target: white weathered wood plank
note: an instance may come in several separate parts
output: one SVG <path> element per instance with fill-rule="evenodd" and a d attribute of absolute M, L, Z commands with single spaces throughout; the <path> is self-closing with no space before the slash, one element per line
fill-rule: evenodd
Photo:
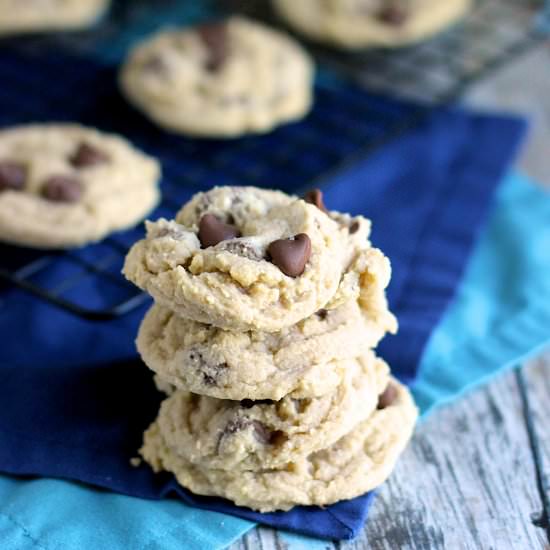
<path fill-rule="evenodd" d="M 525 370 L 525 376 L 529 406 L 533 419 L 533 426 L 540 457 L 539 490 L 541 494 L 541 502 L 540 511 L 535 517 L 542 529 L 546 530 L 550 549 L 550 419 L 550 360 L 538 359 Z"/>
<path fill-rule="evenodd" d="M 436 412 L 420 425 L 410 447 L 404 455 L 392 477 L 382 488 L 372 510 L 365 530 L 356 541 L 334 545 L 328 542 L 319 547 L 363 550 L 428 549 L 544 549 L 548 544 L 544 531 L 533 524 L 530 517 L 540 513 L 541 504 L 536 484 L 535 472 L 522 411 L 522 405 L 514 373 L 510 372 L 495 379 L 491 384 Z M 269 550 L 294 547 L 285 538 L 268 529 L 260 529 L 248 534 L 241 543 L 234 545 L 234 550 L 258 548 Z M 544 377 L 550 367 L 550 360 L 542 367 L 525 369 L 526 376 Z M 548 443 L 550 432 L 547 421 L 541 428 L 541 435 Z M 534 383 L 540 390 L 542 400 L 547 389 L 536 378 Z M 548 417 L 548 405 L 540 410 L 541 420 Z"/>

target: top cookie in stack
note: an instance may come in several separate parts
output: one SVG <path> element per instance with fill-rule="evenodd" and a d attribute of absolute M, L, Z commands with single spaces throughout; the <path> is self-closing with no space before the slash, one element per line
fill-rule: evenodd
<path fill-rule="evenodd" d="M 157 374 L 157 386 L 168 394 L 153 425 L 145 432 L 141 454 L 156 471 L 171 470 L 182 485 L 200 494 L 223 496 L 239 504 L 263 511 L 288 509 L 297 504 L 327 504 L 363 493 L 385 480 L 411 434 L 417 412 L 407 390 L 390 376 L 389 367 L 372 352 L 385 333 L 396 331 L 396 320 L 388 309 L 384 291 L 390 279 L 390 261 L 369 242 L 370 223 L 366 218 L 326 211 L 320 191 L 311 191 L 303 199 L 278 192 L 248 187 L 225 187 L 198 194 L 180 210 L 173 222 L 163 219 L 147 223 L 147 237 L 134 245 L 127 256 L 123 273 L 133 282 L 151 294 L 156 302 L 142 322 L 136 344 L 144 362 Z"/>
<path fill-rule="evenodd" d="M 367 219 L 334 213 L 329 215 L 320 207 L 301 199 L 278 192 L 246 187 L 224 187 L 196 195 L 177 215 L 175 221 L 160 220 L 147 224 L 147 237 L 133 246 L 127 258 L 124 271 L 127 278 L 152 295 L 157 303 L 170 309 L 178 316 L 233 331 L 251 330 L 273 332 L 289 328 L 323 308 L 330 310 L 354 297 L 363 301 L 375 300 L 377 309 L 384 308 L 383 295 L 371 296 L 370 276 L 385 286 L 389 279 L 389 264 L 380 254 L 372 250 L 368 238 L 370 224 Z"/>

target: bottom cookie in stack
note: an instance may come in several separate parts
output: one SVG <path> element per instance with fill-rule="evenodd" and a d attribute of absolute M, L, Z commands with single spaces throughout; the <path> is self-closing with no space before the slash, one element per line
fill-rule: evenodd
<path fill-rule="evenodd" d="M 389 376 L 389 368 L 370 352 L 358 359 L 343 362 L 342 379 L 337 389 L 320 397 L 300 399 L 288 396 L 278 401 L 231 401 L 196 395 L 184 390 L 175 390 L 163 403 L 158 417 L 145 433 L 141 455 L 157 472 L 164 470 L 174 473 L 180 484 L 198 494 L 225 497 L 240 505 L 264 512 L 289 509 L 296 505 L 324 505 L 355 497 L 381 484 L 389 475 L 412 433 L 417 415 L 417 410 L 407 389 Z"/>

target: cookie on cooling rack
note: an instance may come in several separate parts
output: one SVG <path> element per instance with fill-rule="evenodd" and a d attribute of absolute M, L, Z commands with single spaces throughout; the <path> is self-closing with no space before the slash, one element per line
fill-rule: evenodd
<path fill-rule="evenodd" d="M 312 86 L 313 64 L 306 52 L 294 41 L 285 35 L 242 17 L 235 16 L 222 21 L 185 29 L 162 31 L 136 47 L 130 54 L 122 69 L 120 79 L 121 87 L 127 98 L 161 127 L 179 133 L 202 136 L 221 137 L 234 137 L 242 134 L 265 132 L 282 123 L 302 118 L 308 111 L 312 102 Z"/>
<path fill-rule="evenodd" d="M 0 34 L 13 34 L 27 32 L 53 30 L 69 30 L 87 27 L 98 19 L 106 10 L 111 0 L 0 0 Z"/>
<path fill-rule="evenodd" d="M 63 248 L 82 245 L 102 238 L 111 232 L 133 226 L 154 208 L 159 199 L 158 182 L 161 170 L 157 161 L 135 149 L 123 138 L 74 124 L 32 124 L 0 130 L 0 241 L 39 248 Z"/>
<path fill-rule="evenodd" d="M 312 39 L 332 43 L 341 47 L 352 49 L 370 47 L 397 47 L 423 40 L 445 28 L 464 15 L 471 6 L 473 0 L 291 0 L 273 0 L 274 8 L 292 27 Z"/>

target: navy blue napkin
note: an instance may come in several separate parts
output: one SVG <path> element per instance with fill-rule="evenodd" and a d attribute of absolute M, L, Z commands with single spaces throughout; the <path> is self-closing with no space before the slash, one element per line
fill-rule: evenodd
<path fill-rule="evenodd" d="M 156 415 L 162 396 L 155 391 L 150 372 L 137 360 L 133 342 L 145 306 L 115 321 L 97 323 L 84 321 L 41 302 L 19 290 L 9 289 L 0 292 L 0 404 L 0 472 L 23 476 L 49 476 L 79 481 L 109 490 L 149 499 L 176 497 L 198 507 L 227 513 L 275 527 L 332 539 L 352 538 L 362 528 L 373 493 L 325 508 L 299 507 L 287 513 L 259 514 L 220 499 L 194 496 L 177 485 L 170 474 L 154 475 L 146 465 L 134 469 L 129 462 L 140 445 L 143 431 Z M 488 212 L 493 192 L 513 158 L 526 126 L 516 118 L 486 116 L 458 110 L 443 110 L 433 114 L 417 128 L 325 185 L 326 202 L 331 208 L 365 214 L 373 219 L 373 242 L 388 254 L 393 264 L 393 278 L 388 292 L 391 307 L 400 321 L 400 334 L 385 339 L 380 349 L 396 375 L 409 383 L 414 377 L 424 345 L 452 297 L 479 230 Z M 77 289 L 102 303 L 106 290 L 96 279 L 90 278 Z M 68 267 L 61 259 L 55 269 L 48 271 L 43 284 L 53 281 Z M 6 250 L 1 251 L 0 262 L 9 262 Z"/>

